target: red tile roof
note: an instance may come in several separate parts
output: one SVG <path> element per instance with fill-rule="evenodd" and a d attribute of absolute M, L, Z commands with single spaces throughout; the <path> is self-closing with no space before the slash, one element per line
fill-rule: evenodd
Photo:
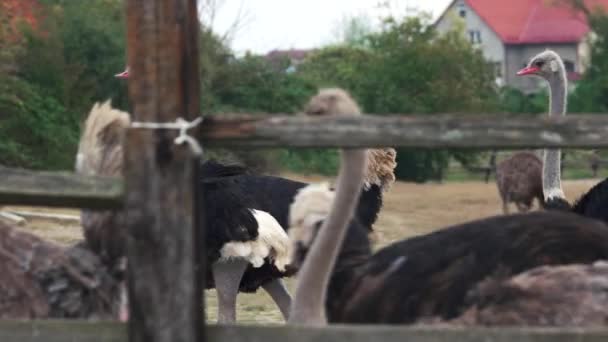
<path fill-rule="evenodd" d="M 576 13 L 567 6 L 558 4 L 555 0 L 465 0 L 470 7 L 493 29 L 504 42 L 509 44 L 538 43 L 564 43 L 580 41 L 589 30 L 586 20 L 582 14 Z M 598 6 L 608 11 L 608 0 L 584 0 L 590 9 L 594 9 Z"/>

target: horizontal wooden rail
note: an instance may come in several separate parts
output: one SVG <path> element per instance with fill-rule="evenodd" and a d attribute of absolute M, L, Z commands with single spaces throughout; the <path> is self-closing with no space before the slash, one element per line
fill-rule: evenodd
<path fill-rule="evenodd" d="M 198 134 L 204 147 L 217 146 L 248 147 L 377 147 L 384 146 L 422 148 L 502 148 L 509 149 L 555 147 L 592 148 L 608 147 L 608 115 L 578 115 L 559 118 L 485 115 L 385 116 L 372 116 L 333 118 L 312 118 L 299 115 L 260 116 L 232 115 L 207 116 Z M 70 173 L 37 172 L 0 167 L 0 204 L 25 205 L 36 205 L 101 209 L 119 208 L 122 204 L 123 184 L 119 179 L 83 176 Z"/>
<path fill-rule="evenodd" d="M 59 207 L 70 207 L 100 209 L 107 209 L 120 208 L 122 204 L 123 184 L 122 180 L 112 178 L 84 176 L 66 172 L 38 172 L 26 170 L 0 167 L 0 204 L 23 205 L 39 205 Z"/>
<path fill-rule="evenodd" d="M 218 326 L 210 325 L 206 330 L 208 342 L 258 342 L 279 341 L 302 342 L 365 342 L 372 341 L 395 342 L 449 342 L 453 341 L 466 342 L 564 342 L 568 341 L 587 342 L 608 342 L 608 329 L 529 328 L 442 328 L 429 326 L 423 327 L 375 326 L 333 326 L 322 328 L 283 326 L 268 327 L 256 326 Z M 77 341 L 82 342 L 127 342 L 127 330 L 125 324 L 102 322 L 104 323 L 65 321 L 40 321 L 22 322 L 0 321 L 0 341 L 41 342 Z"/>
<path fill-rule="evenodd" d="M 423 148 L 512 148 L 570 147 L 581 148 L 608 147 L 608 115 L 575 115 L 551 118 L 544 116 L 509 116 L 490 114 L 471 115 L 467 114 L 455 114 L 416 116 L 395 115 L 330 118 L 314 118 L 297 115 L 260 116 L 248 115 L 225 114 L 205 117 L 199 137 L 204 146 L 263 147 L 381 147 L 385 146 Z"/>

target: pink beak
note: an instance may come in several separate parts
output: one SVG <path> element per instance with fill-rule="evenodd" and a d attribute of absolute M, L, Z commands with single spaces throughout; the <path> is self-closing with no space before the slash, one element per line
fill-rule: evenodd
<path fill-rule="evenodd" d="M 539 69 L 541 68 L 530 66 L 532 67 L 528 67 L 524 68 L 517 72 L 517 75 L 520 76 L 534 74 L 541 70 Z"/>
<path fill-rule="evenodd" d="M 122 72 L 114 75 L 116 76 L 114 77 L 124 79 L 129 78 L 129 68 L 126 68 L 125 71 Z"/>

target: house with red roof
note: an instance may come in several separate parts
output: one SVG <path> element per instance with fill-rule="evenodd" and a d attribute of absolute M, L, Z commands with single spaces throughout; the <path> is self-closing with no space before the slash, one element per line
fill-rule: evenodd
<path fill-rule="evenodd" d="M 589 41 L 591 33 L 584 15 L 573 10 L 562 2 L 551 0 L 454 0 L 437 20 L 435 26 L 440 33 L 449 31 L 457 25 L 463 25 L 467 37 L 471 43 L 482 50 L 486 59 L 496 64 L 497 83 L 514 87 L 528 93 L 539 89 L 539 79 L 517 77 L 516 73 L 534 55 L 548 48 L 554 50 L 562 56 L 571 81 L 576 81 L 584 71 L 589 62 Z M 591 10 L 608 10 L 608 0 L 584 0 Z"/>

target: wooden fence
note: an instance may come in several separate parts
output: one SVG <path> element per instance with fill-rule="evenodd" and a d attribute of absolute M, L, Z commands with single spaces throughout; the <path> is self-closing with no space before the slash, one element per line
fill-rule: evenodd
<path fill-rule="evenodd" d="M 107 209 L 125 208 L 128 218 L 130 239 L 128 244 L 130 317 L 128 325 L 118 323 L 65 321 L 0 322 L 0 341 L 116 341 L 147 342 L 176 341 L 216 341 L 259 342 L 272 340 L 353 342 L 377 340 L 388 341 L 607 341 L 608 330 L 576 329 L 464 329 L 425 327 L 334 326 L 326 328 L 294 327 L 204 326 L 200 277 L 194 263 L 204 247 L 195 244 L 201 214 L 197 209 L 197 157 L 186 148 L 174 145 L 175 131 L 163 129 L 155 130 L 133 128 L 128 132 L 125 162 L 125 180 L 80 176 L 67 173 L 34 172 L 0 168 L 0 203 Z M 426 148 L 443 148 L 608 147 L 608 118 L 590 115 L 562 118 L 523 118 L 483 115 L 442 115 L 434 117 L 399 116 L 344 118 L 337 119 L 276 116 L 229 116 L 207 117 L 196 134 L 204 146 L 272 147 L 399 146 Z M 143 122 L 172 122 L 180 116 L 191 121 L 198 114 L 200 93 L 197 43 L 199 26 L 195 0 L 126 0 L 128 60 L 132 76 L 129 82 L 129 94 L 134 108 L 133 120 Z"/>
<path fill-rule="evenodd" d="M 577 342 L 604 342 L 608 340 L 608 330 L 603 329 L 521 328 L 465 328 L 426 326 L 411 326 L 407 327 L 370 325 L 364 326 L 346 325 L 337 325 L 321 328 L 294 326 L 219 326 L 211 325 L 206 327 L 206 340 L 217 342 L 263 342 L 278 341 L 301 342 L 415 342 Z M 66 321 L 0 322 L 0 341 L 39 342 L 127 342 L 128 333 L 125 324 L 105 322 L 98 323 Z"/>

